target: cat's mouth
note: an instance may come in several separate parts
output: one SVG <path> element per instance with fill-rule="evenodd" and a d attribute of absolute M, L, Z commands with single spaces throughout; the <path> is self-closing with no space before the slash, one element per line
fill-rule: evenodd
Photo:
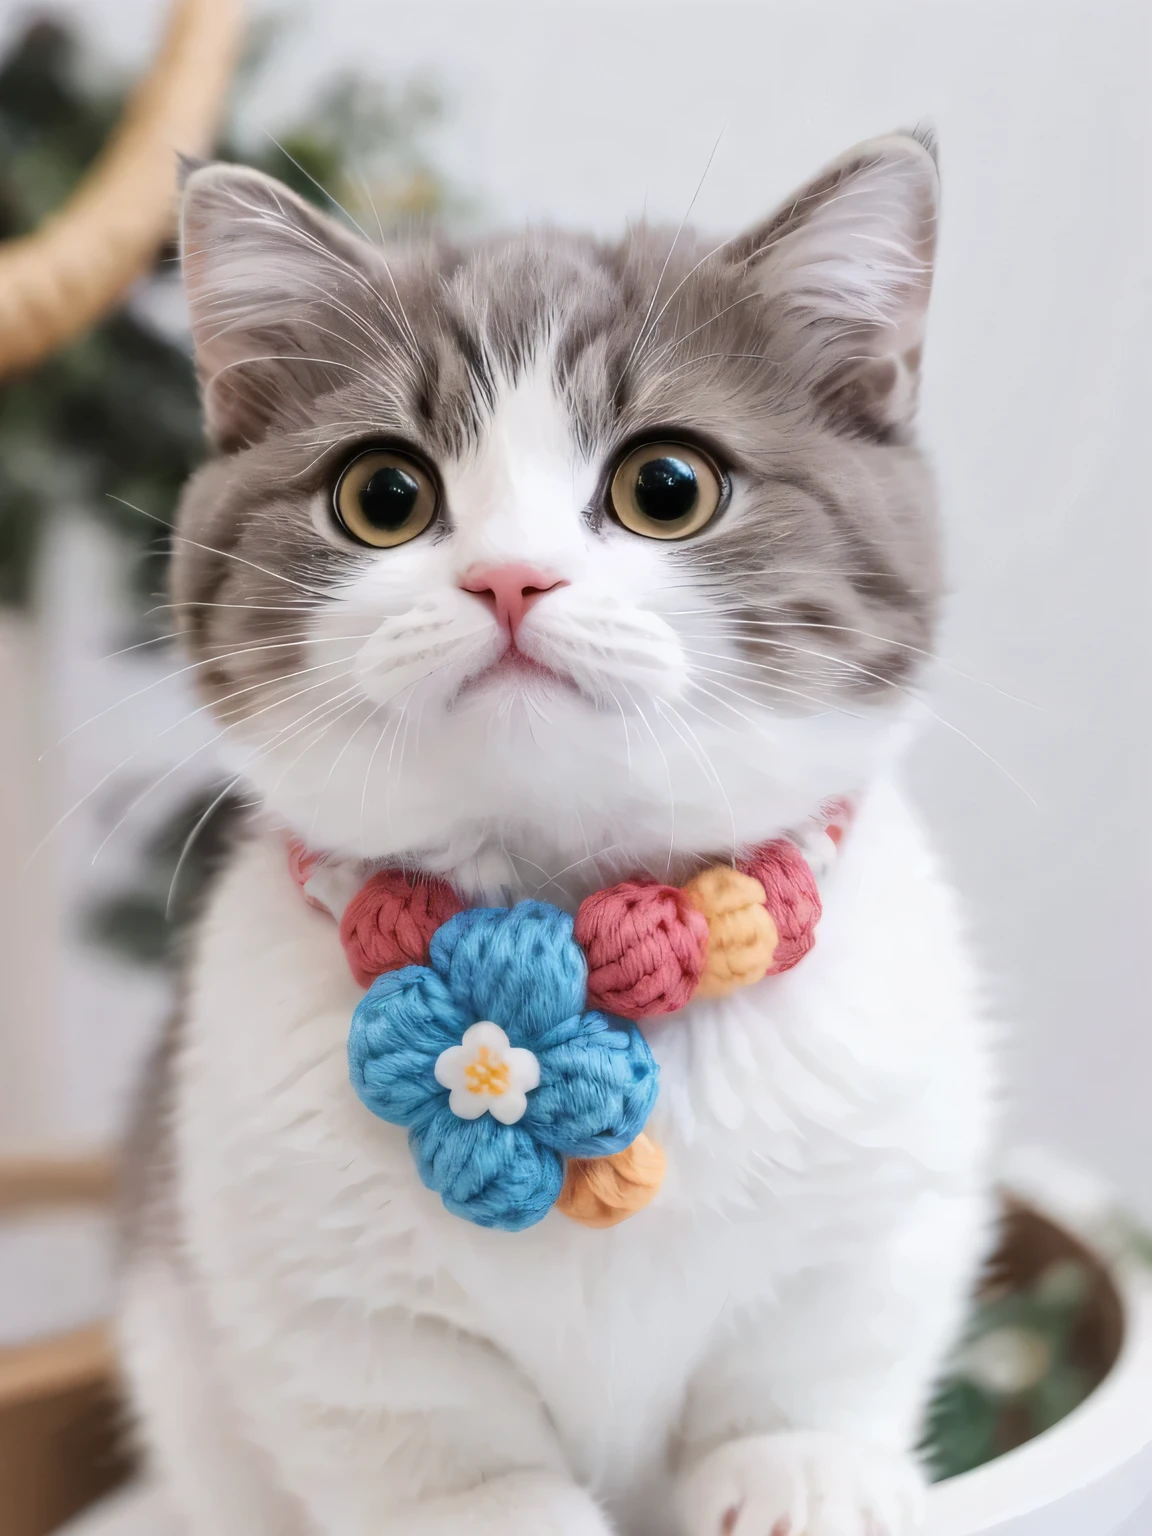
<path fill-rule="evenodd" d="M 464 682 L 457 695 L 459 700 L 484 687 L 502 684 L 523 689 L 537 687 L 558 688 L 577 693 L 581 692 L 573 678 L 549 667 L 522 651 L 513 643 L 496 659 Z"/>

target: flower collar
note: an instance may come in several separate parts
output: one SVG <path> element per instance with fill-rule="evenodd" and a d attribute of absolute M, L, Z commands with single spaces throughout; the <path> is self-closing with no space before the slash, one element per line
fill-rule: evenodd
<path fill-rule="evenodd" d="M 791 836 L 760 844 L 732 864 L 708 867 L 680 888 L 650 880 L 624 881 L 589 895 L 573 916 L 544 901 L 522 901 L 511 908 L 467 908 L 450 885 L 439 879 L 309 851 L 295 839 L 288 843 L 288 867 L 310 905 L 334 917 L 352 974 L 367 991 L 352 1019 L 348 1058 L 352 1083 L 363 1103 L 382 1119 L 405 1128 L 420 1176 L 451 1212 L 483 1226 L 517 1231 L 541 1220 L 553 1207 L 589 1227 L 611 1227 L 650 1203 L 663 1179 L 664 1153 L 642 1132 L 656 1099 L 658 1068 L 634 1021 L 678 1010 L 694 999 L 718 997 L 792 968 L 812 946 L 822 911 L 818 883 L 833 861 L 852 812 L 849 801 L 832 801 Z"/>

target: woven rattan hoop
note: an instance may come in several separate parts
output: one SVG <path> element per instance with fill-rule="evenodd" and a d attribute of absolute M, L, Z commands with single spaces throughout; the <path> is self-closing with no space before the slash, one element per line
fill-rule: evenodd
<path fill-rule="evenodd" d="M 160 50 L 147 76 L 136 86 L 109 141 L 69 201 L 32 233 L 0 244 L 0 377 L 30 367 L 99 319 L 147 268 L 174 225 L 177 152 L 196 156 L 209 150 L 241 41 L 241 0 L 175 0 Z"/>

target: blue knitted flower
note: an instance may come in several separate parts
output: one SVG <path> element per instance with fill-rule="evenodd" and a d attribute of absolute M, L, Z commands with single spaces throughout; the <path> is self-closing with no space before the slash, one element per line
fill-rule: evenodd
<path fill-rule="evenodd" d="M 430 943 L 430 966 L 411 966 L 379 976 L 354 1013 L 348 1050 L 352 1083 L 361 1101 L 379 1117 L 406 1128 L 422 1181 L 440 1194 L 447 1210 L 484 1226 L 518 1231 L 541 1220 L 561 1193 L 565 1157 L 594 1158 L 627 1148 L 644 1127 L 656 1098 L 658 1069 L 643 1038 L 631 1024 L 585 1008 L 586 968 L 583 952 L 572 937 L 573 919 L 547 902 L 525 901 L 510 909 L 470 909 L 442 924 Z"/>

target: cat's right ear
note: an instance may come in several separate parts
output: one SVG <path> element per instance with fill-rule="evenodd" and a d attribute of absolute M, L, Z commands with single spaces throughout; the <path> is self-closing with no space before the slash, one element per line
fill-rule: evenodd
<path fill-rule="evenodd" d="M 795 194 L 769 219 L 729 246 L 728 253 L 769 308 L 777 348 L 792 355 L 793 368 L 837 419 L 852 430 L 883 434 L 905 432 L 914 414 L 934 260 L 939 186 L 934 141 L 928 132 L 894 134 L 856 146 Z"/>
<path fill-rule="evenodd" d="M 341 309 L 360 290 L 353 314 L 375 290 L 370 279 L 371 248 L 269 176 L 239 165 L 186 165 L 181 221 L 181 252 L 196 359 L 209 434 L 218 446 L 229 450 L 261 440 L 272 421 L 303 422 L 308 402 L 347 379 L 355 344 Z"/>

